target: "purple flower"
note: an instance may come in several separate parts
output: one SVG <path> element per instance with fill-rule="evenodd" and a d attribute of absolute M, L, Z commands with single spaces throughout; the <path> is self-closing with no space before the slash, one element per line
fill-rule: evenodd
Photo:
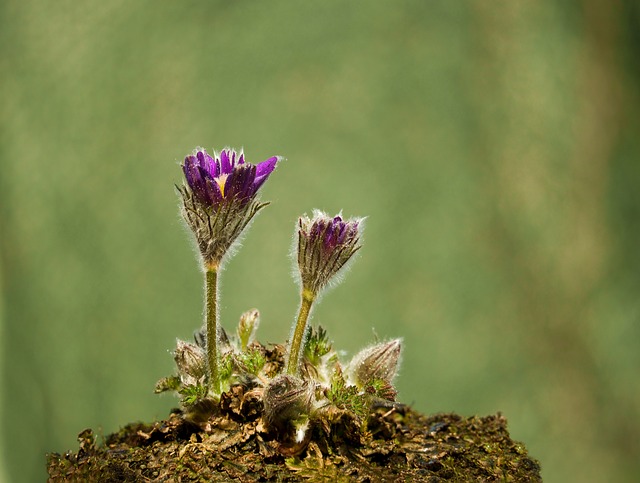
<path fill-rule="evenodd" d="M 348 244 L 349 241 L 357 239 L 359 220 L 350 220 L 346 222 L 338 215 L 331 219 L 323 216 L 315 219 L 312 224 L 308 234 L 302 231 L 311 241 L 321 243 L 322 248 L 325 253 L 329 254 L 335 250 L 338 246 Z M 301 223 L 301 229 L 304 230 Z"/>
<path fill-rule="evenodd" d="M 274 156 L 256 165 L 246 162 L 242 152 L 238 153 L 231 149 L 223 149 L 218 156 L 212 157 L 203 149 L 198 148 L 193 154 L 186 157 L 182 168 L 189 187 L 196 198 L 201 204 L 218 208 L 225 200 L 235 200 L 246 203 L 254 197 L 259 189 L 273 171 L 280 158 Z"/>
<path fill-rule="evenodd" d="M 211 268 L 219 267 L 236 241 L 259 210 L 268 204 L 257 202 L 257 192 L 274 170 L 281 158 L 274 156 L 256 165 L 246 162 L 243 153 L 226 148 L 212 157 L 203 149 L 197 148 L 194 153 L 186 157 L 182 166 L 187 185 L 178 188 L 183 200 L 182 215 L 193 232 L 205 264 Z"/>
<path fill-rule="evenodd" d="M 334 217 L 329 216 L 316 210 L 312 218 L 304 216 L 299 219 L 298 234 L 298 262 L 303 288 L 316 295 L 335 275 L 339 273 L 360 247 L 359 242 L 362 229 L 363 218 L 356 218 L 344 220 L 340 214 Z"/>

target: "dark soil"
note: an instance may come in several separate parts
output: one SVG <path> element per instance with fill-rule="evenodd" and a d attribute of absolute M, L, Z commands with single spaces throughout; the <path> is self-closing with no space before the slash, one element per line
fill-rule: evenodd
<path fill-rule="evenodd" d="M 512 441 L 506 428 L 506 419 L 499 414 L 494 416 L 465 418 L 455 414 L 439 414 L 427 417 L 405 407 L 375 410 L 371 416 L 366 430 L 361 431 L 347 413 L 330 427 L 314 427 L 309 441 L 300 446 L 284 446 L 263 428 L 260 409 L 247 401 L 238 385 L 223 402 L 221 411 L 204 429 L 184 420 L 177 410 L 168 419 L 151 424 L 135 423 L 127 425 L 117 433 L 109 435 L 101 445 L 96 445 L 94 434 L 89 428 L 79 435 L 79 450 L 75 453 L 48 455 L 49 481 L 143 482 L 268 481 L 356 481 L 360 482 L 413 481 L 437 482 L 446 481 L 498 481 L 541 482 L 539 462 L 529 457 L 523 444 Z"/>

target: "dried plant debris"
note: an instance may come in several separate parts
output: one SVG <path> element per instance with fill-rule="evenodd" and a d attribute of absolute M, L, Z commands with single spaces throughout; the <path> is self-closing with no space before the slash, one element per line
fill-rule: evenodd
<path fill-rule="evenodd" d="M 177 482 L 232 481 L 250 482 L 265 481 L 336 481 L 352 482 L 405 481 L 497 481 L 530 482 L 541 481 L 539 464 L 528 456 L 525 446 L 510 439 L 505 418 L 500 415 L 466 418 L 453 414 L 439 414 L 427 417 L 399 403 L 389 404 L 374 398 L 366 409 L 349 407 L 349 396 L 342 394 L 339 404 L 329 405 L 319 412 L 308 409 L 296 413 L 308 413 L 305 431 L 299 440 L 292 428 L 266 423 L 262 389 L 240 383 L 231 386 L 206 412 L 209 416 L 203 421 L 193 421 L 181 410 L 175 409 L 168 419 L 151 424 L 133 423 L 110 435 L 99 445 L 91 429 L 80 432 L 78 452 L 48 455 L 49 481 Z M 284 347 L 280 346 L 266 347 L 253 342 L 253 349 L 265 356 L 265 366 L 282 368 Z M 300 389 L 284 385 L 283 392 Z"/>

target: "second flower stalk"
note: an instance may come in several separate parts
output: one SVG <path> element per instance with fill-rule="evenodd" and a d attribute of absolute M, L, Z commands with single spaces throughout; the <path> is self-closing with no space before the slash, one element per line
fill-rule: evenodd
<path fill-rule="evenodd" d="M 307 327 L 313 304 L 326 286 L 339 280 L 346 266 L 353 256 L 360 248 L 360 237 L 363 219 L 359 218 L 343 220 L 341 214 L 331 217 L 320 211 L 315 211 L 312 217 L 303 216 L 298 220 L 297 235 L 297 261 L 301 293 L 300 307 L 297 319 L 290 337 L 289 349 L 286 364 L 286 373 L 290 375 L 299 375 L 301 354 Z"/>

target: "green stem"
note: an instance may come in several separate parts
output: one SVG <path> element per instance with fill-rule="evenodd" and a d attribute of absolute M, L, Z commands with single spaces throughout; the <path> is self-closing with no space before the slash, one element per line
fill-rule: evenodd
<path fill-rule="evenodd" d="M 302 346 L 307 324 L 315 296 L 310 290 L 303 289 L 301 296 L 301 304 L 295 328 L 290 345 L 289 356 L 288 358 L 286 372 L 290 375 L 298 375 Z"/>
<path fill-rule="evenodd" d="M 218 359 L 217 345 L 218 339 L 217 335 L 218 329 L 218 314 L 217 310 L 218 300 L 217 301 L 218 293 L 217 287 L 218 277 L 218 271 L 217 266 L 208 266 L 206 270 L 206 317 L 207 339 L 207 349 L 209 369 L 209 377 L 210 375 L 209 385 L 215 394 L 220 394 L 219 357 Z"/>

